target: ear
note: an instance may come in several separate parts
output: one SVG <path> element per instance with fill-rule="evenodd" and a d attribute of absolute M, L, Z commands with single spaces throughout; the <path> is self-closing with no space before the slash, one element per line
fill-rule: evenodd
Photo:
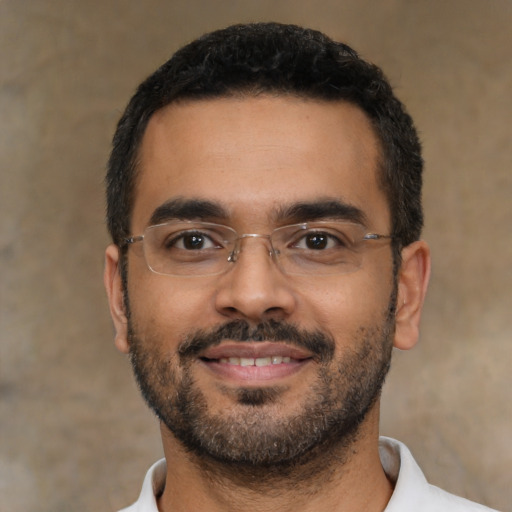
<path fill-rule="evenodd" d="M 120 256 L 119 249 L 116 245 L 112 244 L 107 247 L 105 254 L 104 282 L 109 302 L 111 316 L 114 324 L 115 332 L 115 344 L 118 350 L 124 353 L 129 353 L 128 330 L 128 323 L 125 310 L 123 285 L 120 270 Z"/>
<path fill-rule="evenodd" d="M 396 316 L 396 324 L 394 340 L 394 347 L 403 350 L 411 349 L 419 339 L 419 327 L 421 314 L 430 276 L 430 250 L 425 241 L 418 241 L 409 245 L 402 250 L 402 260 L 398 278 L 398 290 Z"/>

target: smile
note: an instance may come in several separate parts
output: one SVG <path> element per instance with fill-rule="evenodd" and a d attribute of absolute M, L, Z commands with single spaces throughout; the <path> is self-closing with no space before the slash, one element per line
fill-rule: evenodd
<path fill-rule="evenodd" d="M 217 346 L 209 348 L 199 355 L 199 360 L 206 369 L 218 378 L 236 385 L 260 385 L 264 383 L 276 382 L 292 376 L 313 362 L 313 354 L 301 348 L 284 343 L 274 342 L 237 342 L 227 341 Z"/>
<path fill-rule="evenodd" d="M 243 357 L 237 357 L 221 358 L 218 362 L 233 365 L 246 367 L 247 366 L 256 366 L 261 367 L 273 365 L 286 364 L 291 362 L 291 358 L 286 356 L 282 356 L 274 355 L 276 356 L 264 357 L 253 358 Z"/>

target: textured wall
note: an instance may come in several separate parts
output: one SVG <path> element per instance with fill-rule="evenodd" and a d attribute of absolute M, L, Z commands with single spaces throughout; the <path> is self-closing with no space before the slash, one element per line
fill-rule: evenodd
<path fill-rule="evenodd" d="M 110 322 L 101 282 L 103 248 L 107 241 L 103 220 L 102 179 L 114 125 L 136 84 L 182 44 L 205 31 L 238 21 L 275 20 L 307 24 L 353 44 L 364 56 L 382 65 L 416 120 L 424 142 L 427 167 L 425 194 L 427 222 L 425 236 L 433 248 L 434 270 L 420 345 L 410 353 L 397 353 L 384 397 L 383 432 L 407 441 L 432 481 L 452 491 L 504 510 L 510 510 L 512 457 L 510 388 L 512 285 L 512 147 L 510 133 L 512 77 L 512 3 L 508 0 L 384 0 L 307 1 L 294 0 L 226 1 L 119 0 L 0 0 L 0 510 L 57 512 L 116 509 L 136 498 L 145 469 L 161 452 L 156 422 L 145 408 L 132 381 L 128 362 L 114 350 Z"/>

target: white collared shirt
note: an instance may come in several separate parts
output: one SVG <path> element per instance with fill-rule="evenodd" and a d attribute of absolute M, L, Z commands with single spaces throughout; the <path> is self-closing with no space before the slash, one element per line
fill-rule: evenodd
<path fill-rule="evenodd" d="M 491 509 L 451 494 L 429 484 L 406 446 L 402 443 L 391 438 L 381 437 L 379 443 L 379 451 L 382 465 L 388 477 L 395 485 L 393 494 L 384 512 L 493 512 Z M 148 470 L 138 499 L 134 504 L 119 512 L 158 512 L 156 496 L 160 495 L 164 487 L 167 469 L 165 458 L 161 459 Z"/>

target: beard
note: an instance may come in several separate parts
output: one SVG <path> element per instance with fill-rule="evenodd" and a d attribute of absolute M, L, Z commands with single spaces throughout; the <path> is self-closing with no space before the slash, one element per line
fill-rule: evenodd
<path fill-rule="evenodd" d="M 379 325 L 359 328 L 342 353 L 336 355 L 334 339 L 325 332 L 302 330 L 291 324 L 275 321 L 264 322 L 253 328 L 244 320 L 233 321 L 210 331 L 198 331 L 183 339 L 176 354 L 163 353 L 155 348 L 163 345 L 156 337 L 141 339 L 129 317 L 130 356 L 135 376 L 146 402 L 187 451 L 196 456 L 203 466 L 227 471 L 241 479 L 255 481 L 256 474 L 267 480 L 277 477 L 286 478 L 301 468 L 303 478 L 328 467 L 328 462 L 335 458 L 338 465 L 346 462 L 361 425 L 378 399 L 390 365 L 394 327 L 394 301 L 392 300 Z M 313 384 L 302 398 L 297 412 L 284 416 L 281 407 L 287 404 L 280 399 L 284 389 L 276 386 L 230 390 L 234 406 L 216 413 L 210 410 L 207 398 L 193 378 L 193 365 L 201 351 L 227 339 L 241 342 L 280 341 L 304 348 L 311 352 L 318 367 Z"/>

